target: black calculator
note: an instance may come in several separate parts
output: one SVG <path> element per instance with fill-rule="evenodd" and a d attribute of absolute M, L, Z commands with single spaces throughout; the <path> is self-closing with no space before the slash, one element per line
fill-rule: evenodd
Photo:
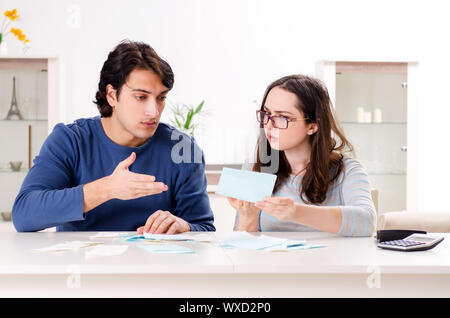
<path fill-rule="evenodd" d="M 376 245 L 381 248 L 386 249 L 405 251 L 420 251 L 427 250 L 433 248 L 441 242 L 443 241 L 444 237 L 440 236 L 433 236 L 422 234 L 413 234 L 403 239 L 393 240 L 380 242 Z"/>

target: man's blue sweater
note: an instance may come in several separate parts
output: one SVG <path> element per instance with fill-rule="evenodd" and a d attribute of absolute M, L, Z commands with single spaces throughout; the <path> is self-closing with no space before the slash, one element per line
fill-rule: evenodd
<path fill-rule="evenodd" d="M 118 145 L 109 139 L 103 129 L 99 116 L 92 118 L 80 119 L 69 125 L 57 124 L 52 133 L 48 136 L 25 179 L 13 207 L 12 216 L 14 225 L 17 231 L 36 231 L 56 226 L 58 231 L 134 231 L 139 227 L 144 225 L 148 217 L 157 210 L 166 210 L 190 223 L 191 231 L 215 231 L 213 215 L 206 190 L 205 164 L 203 154 L 193 138 L 175 131 L 177 135 L 188 140 L 190 148 L 185 155 L 191 150 L 192 158 L 179 163 L 173 161 L 171 155 L 179 140 L 172 140 L 173 127 L 161 122 L 153 136 L 144 144 L 138 147 L 127 147 Z M 132 152 L 136 152 L 136 160 L 128 169 L 133 172 L 155 176 L 156 181 L 162 182 L 168 186 L 168 190 L 159 194 L 128 200 L 111 199 L 87 213 L 83 214 L 83 185 L 111 174 L 119 163 L 128 157 Z M 200 160 L 195 161 L 193 157 L 194 153 L 200 154 Z"/>

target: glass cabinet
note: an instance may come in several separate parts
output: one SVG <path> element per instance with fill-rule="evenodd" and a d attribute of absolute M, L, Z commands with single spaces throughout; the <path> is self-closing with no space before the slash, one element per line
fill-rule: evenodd
<path fill-rule="evenodd" d="M 377 189 L 379 194 L 378 213 L 407 210 L 413 206 L 407 207 L 409 168 L 409 147 L 416 140 L 409 140 L 411 136 L 409 119 L 413 117 L 409 115 L 410 92 L 408 71 L 415 67 L 417 63 L 399 62 L 369 62 L 347 61 L 321 61 L 317 63 L 317 76 L 324 81 L 330 93 L 330 97 L 335 108 L 335 114 L 346 136 L 354 147 L 354 157 L 363 165 L 369 176 L 371 186 Z"/>
<path fill-rule="evenodd" d="M 34 157 L 38 154 L 43 143 L 54 124 L 60 120 L 60 116 L 59 63 L 57 58 L 0 58 L 0 209 L 3 219 L 6 219 L 7 212 L 11 212 L 14 201 L 26 174 L 33 164 Z"/>

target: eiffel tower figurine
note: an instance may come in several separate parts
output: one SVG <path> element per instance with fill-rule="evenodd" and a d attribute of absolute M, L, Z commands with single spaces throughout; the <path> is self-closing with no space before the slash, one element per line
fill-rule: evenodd
<path fill-rule="evenodd" d="M 6 120 L 10 120 L 17 119 L 22 120 L 24 119 L 21 114 L 17 104 L 16 92 L 15 85 L 15 77 L 13 77 L 13 94 L 10 108 L 7 115 Z"/>

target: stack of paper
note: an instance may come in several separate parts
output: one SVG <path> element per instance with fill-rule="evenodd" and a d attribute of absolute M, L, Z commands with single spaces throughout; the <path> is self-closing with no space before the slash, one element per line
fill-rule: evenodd
<path fill-rule="evenodd" d="M 215 239 L 214 235 L 208 234 L 189 233 L 177 234 L 169 235 L 171 234 L 159 234 L 145 233 L 142 235 L 119 235 L 123 240 L 127 242 L 144 241 L 158 242 L 171 241 L 185 241 L 206 242 L 213 242 Z"/>
<path fill-rule="evenodd" d="M 208 233 L 202 233 L 194 232 L 196 233 L 189 232 L 185 232 L 187 233 L 169 235 L 171 234 L 160 234 L 144 233 L 144 238 L 148 240 L 155 241 L 185 241 L 206 242 L 211 242 L 215 241 L 215 237 L 214 234 Z"/>
<path fill-rule="evenodd" d="M 144 237 L 145 239 L 154 240 L 174 241 L 190 241 L 193 239 L 182 234 L 172 234 L 174 235 L 166 234 L 159 234 L 145 233 L 144 231 Z"/>

